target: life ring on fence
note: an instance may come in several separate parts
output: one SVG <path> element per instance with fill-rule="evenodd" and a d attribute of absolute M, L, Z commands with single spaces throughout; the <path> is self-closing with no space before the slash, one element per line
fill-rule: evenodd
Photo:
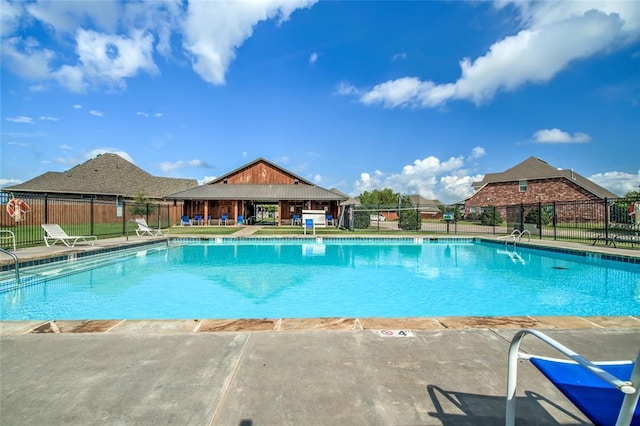
<path fill-rule="evenodd" d="M 6 208 L 7 212 L 15 221 L 19 221 L 24 220 L 26 213 L 31 210 L 27 203 L 21 199 L 17 198 L 13 198 L 8 201 Z"/>

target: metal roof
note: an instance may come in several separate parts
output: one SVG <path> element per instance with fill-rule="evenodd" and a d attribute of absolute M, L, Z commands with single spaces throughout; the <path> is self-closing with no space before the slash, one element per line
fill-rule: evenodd
<path fill-rule="evenodd" d="M 242 200 L 265 201 L 294 200 L 304 201 L 308 200 L 331 201 L 341 201 L 346 198 L 333 192 L 315 185 L 297 184 L 210 184 L 206 184 L 194 188 L 172 194 L 166 197 L 167 199 L 186 200 Z"/>

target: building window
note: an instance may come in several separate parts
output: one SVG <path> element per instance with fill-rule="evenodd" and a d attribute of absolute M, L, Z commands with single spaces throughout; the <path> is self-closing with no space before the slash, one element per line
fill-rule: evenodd
<path fill-rule="evenodd" d="M 520 180 L 519 183 L 519 192 L 526 192 L 528 188 L 528 184 L 527 180 Z"/>

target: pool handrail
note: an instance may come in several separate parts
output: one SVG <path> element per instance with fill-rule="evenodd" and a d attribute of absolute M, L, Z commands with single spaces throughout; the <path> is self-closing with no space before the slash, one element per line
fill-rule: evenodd
<path fill-rule="evenodd" d="M 14 259 L 15 266 L 14 266 L 16 278 L 16 279 L 19 284 L 20 279 L 19 270 L 19 262 L 18 258 L 16 254 L 10 251 L 0 247 L 0 252 L 2 252 L 8 255 Z"/>

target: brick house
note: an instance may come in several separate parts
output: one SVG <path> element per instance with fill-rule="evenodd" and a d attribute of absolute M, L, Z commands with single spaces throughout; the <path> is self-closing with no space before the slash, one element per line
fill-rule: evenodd
<path fill-rule="evenodd" d="M 483 209 L 490 205 L 496 206 L 503 217 L 508 216 L 506 205 L 533 205 L 557 203 L 572 201 L 596 202 L 612 198 L 618 198 L 619 196 L 571 170 L 554 168 L 542 159 L 532 157 L 501 173 L 492 173 L 485 175 L 482 181 L 472 183 L 475 193 L 464 201 L 464 216 L 482 213 Z M 561 220 L 564 215 L 562 211 L 556 210 L 556 219 Z M 584 220 L 593 220 L 598 218 L 585 216 Z M 573 218 L 576 212 L 571 212 Z M 584 215 L 590 216 L 591 212 Z"/>

